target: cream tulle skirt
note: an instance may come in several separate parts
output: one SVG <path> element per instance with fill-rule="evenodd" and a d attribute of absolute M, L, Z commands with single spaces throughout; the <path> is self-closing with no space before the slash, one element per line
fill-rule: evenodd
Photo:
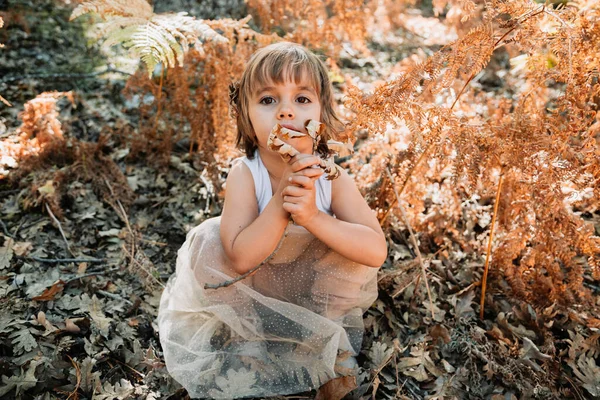
<path fill-rule="evenodd" d="M 220 283 L 238 276 L 230 266 L 220 243 L 219 217 L 207 220 L 189 232 L 186 241 L 178 252 L 176 271 L 169 280 L 161 298 L 158 319 L 160 338 L 168 371 L 194 398 L 233 398 L 267 396 L 295 393 L 317 388 L 330 379 L 355 372 L 354 356 L 359 352 L 364 329 L 362 315 L 377 297 L 376 269 L 354 263 L 334 252 L 302 227 L 290 225 L 276 255 L 253 275 L 233 285 L 216 289 L 204 289 L 205 283 Z"/>

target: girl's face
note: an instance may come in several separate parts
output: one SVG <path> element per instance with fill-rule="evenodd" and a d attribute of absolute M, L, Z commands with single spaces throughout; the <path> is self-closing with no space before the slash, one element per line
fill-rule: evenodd
<path fill-rule="evenodd" d="M 275 124 L 279 124 L 284 127 L 301 132 L 307 133 L 304 125 L 307 120 L 312 119 L 320 121 L 321 107 L 318 95 L 307 79 L 303 79 L 298 83 L 289 80 L 279 84 L 272 82 L 258 89 L 249 100 L 249 117 L 258 140 L 259 148 L 268 151 L 267 140 L 270 133 Z M 301 153 L 312 154 L 313 143 L 310 136 L 301 137 L 286 141 Z"/>

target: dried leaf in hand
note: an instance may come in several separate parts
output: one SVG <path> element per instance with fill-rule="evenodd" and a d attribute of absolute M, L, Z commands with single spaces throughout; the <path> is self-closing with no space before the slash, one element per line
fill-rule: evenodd
<path fill-rule="evenodd" d="M 307 136 L 306 135 L 305 133 L 289 129 L 284 127 L 280 127 L 278 137 L 279 133 L 285 140 L 290 139 Z M 277 123 L 275 127 L 280 126 Z"/>
<path fill-rule="evenodd" d="M 353 390 L 357 387 L 356 382 L 356 376 L 344 376 L 342 377 L 335 378 L 327 382 L 319 388 L 315 400 L 340 400 L 347 394 Z"/>
<path fill-rule="evenodd" d="M 269 149 L 280 154 L 285 161 L 288 162 L 296 155 L 300 154 L 294 147 L 282 141 L 278 136 L 281 132 L 283 128 L 278 124 L 276 124 L 271 131 L 267 141 L 267 145 Z"/>
<path fill-rule="evenodd" d="M 320 165 L 323 169 L 327 180 L 333 180 L 339 177 L 340 175 L 340 167 L 335 164 L 334 159 L 333 157 L 329 157 L 326 161 L 321 159 Z"/>
<path fill-rule="evenodd" d="M 325 128 L 325 125 L 324 125 L 318 121 L 314 120 L 310 120 L 306 121 L 305 126 L 309 134 L 313 139 L 317 144 Z"/>
<path fill-rule="evenodd" d="M 340 157 L 344 157 L 350 155 L 354 153 L 353 144 L 351 143 L 349 139 L 346 143 L 333 140 L 328 140 L 327 143 L 329 150 L 334 152 Z"/>

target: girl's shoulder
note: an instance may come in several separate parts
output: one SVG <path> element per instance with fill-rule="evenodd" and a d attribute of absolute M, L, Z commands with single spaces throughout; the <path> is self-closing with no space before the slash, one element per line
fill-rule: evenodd
<path fill-rule="evenodd" d="M 248 189 L 254 190 L 254 182 L 252 178 L 252 173 L 250 168 L 244 160 L 247 157 L 241 157 L 233 160 L 226 180 L 226 191 L 239 191 L 235 189 L 249 190 Z"/>

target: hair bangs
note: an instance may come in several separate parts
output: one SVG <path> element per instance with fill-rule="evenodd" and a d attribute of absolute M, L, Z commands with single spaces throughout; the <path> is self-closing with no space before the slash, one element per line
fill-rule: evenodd
<path fill-rule="evenodd" d="M 261 88 L 275 84 L 283 84 L 287 82 L 293 82 L 298 85 L 304 83 L 314 88 L 319 96 L 322 84 L 319 72 L 308 60 L 304 54 L 292 51 L 289 51 L 281 54 L 269 54 L 258 64 L 250 76 L 250 90 L 252 94 L 257 93 Z"/>

